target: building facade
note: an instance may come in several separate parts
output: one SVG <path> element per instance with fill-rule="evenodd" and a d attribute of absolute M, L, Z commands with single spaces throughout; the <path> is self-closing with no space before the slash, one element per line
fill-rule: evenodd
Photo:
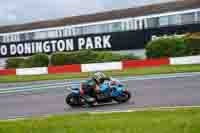
<path fill-rule="evenodd" d="M 41 52 L 46 53 L 50 53 L 58 51 L 73 51 L 83 49 L 99 49 L 122 50 L 129 50 L 144 49 L 145 45 L 154 37 L 158 36 L 178 34 L 183 34 L 189 32 L 200 32 L 200 0 L 182 0 L 173 2 L 151 5 L 141 7 L 118 10 L 82 16 L 69 17 L 57 20 L 44 21 L 18 25 L 0 27 L 0 57 L 21 56 L 26 56 Z"/>

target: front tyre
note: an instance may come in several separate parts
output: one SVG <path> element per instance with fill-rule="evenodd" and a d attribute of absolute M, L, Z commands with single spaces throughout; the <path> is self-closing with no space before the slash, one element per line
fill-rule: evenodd
<path fill-rule="evenodd" d="M 131 93 L 128 91 L 124 91 L 126 92 L 123 92 L 121 96 L 116 97 L 113 99 L 119 103 L 123 103 L 128 101 L 131 97 Z"/>

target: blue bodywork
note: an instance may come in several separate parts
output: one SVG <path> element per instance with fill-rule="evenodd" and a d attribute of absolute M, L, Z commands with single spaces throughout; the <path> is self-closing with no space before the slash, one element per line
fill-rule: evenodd
<path fill-rule="evenodd" d="M 109 85 L 109 82 L 107 82 L 103 83 L 100 87 L 100 91 L 104 93 L 109 93 L 109 92 L 111 88 L 111 95 L 112 97 L 116 97 L 121 96 L 124 91 L 125 91 L 126 87 L 126 86 L 120 83 L 119 84 Z"/>
<path fill-rule="evenodd" d="M 113 97 L 116 97 L 121 96 L 124 91 L 126 90 L 127 86 L 124 85 L 120 83 L 118 84 L 110 85 L 110 84 L 109 80 L 108 82 L 104 82 L 104 83 L 100 85 L 100 92 L 105 94 L 106 93 L 111 93 L 112 98 Z M 80 90 L 78 86 L 76 88 L 75 86 L 71 89 L 73 94 L 73 95 L 78 96 L 80 95 Z"/>

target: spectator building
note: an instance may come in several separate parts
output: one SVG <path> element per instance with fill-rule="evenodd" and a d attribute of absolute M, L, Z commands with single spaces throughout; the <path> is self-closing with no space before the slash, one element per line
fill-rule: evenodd
<path fill-rule="evenodd" d="M 200 0 L 178 0 L 170 2 L 154 4 L 125 9 L 115 10 L 80 16 L 73 16 L 55 20 L 51 20 L 8 26 L 0 26 L 0 58 L 3 58 L 19 56 L 28 56 L 37 53 L 52 53 L 58 51 L 74 51 L 84 49 L 95 49 L 104 50 L 106 49 L 116 51 L 126 50 L 135 52 L 144 50 L 146 44 L 151 40 L 164 35 L 179 35 L 190 32 L 200 32 Z"/>

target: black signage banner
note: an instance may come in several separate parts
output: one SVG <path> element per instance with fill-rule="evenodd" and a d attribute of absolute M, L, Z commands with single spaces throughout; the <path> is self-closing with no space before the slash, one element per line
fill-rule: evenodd
<path fill-rule="evenodd" d="M 180 34 L 182 34 L 188 32 L 200 32 L 200 24 L 192 24 L 190 25 L 174 26 L 142 30 L 132 31 L 116 32 L 104 34 L 91 34 L 83 36 L 70 37 L 58 38 L 42 40 L 26 41 L 22 42 L 4 43 L 0 44 L 0 57 L 8 57 L 25 56 L 29 56 L 38 53 L 48 53 L 48 54 L 56 52 L 64 52 L 76 51 L 84 49 L 115 50 L 121 50 L 140 49 L 144 49 L 146 44 L 153 38 L 165 35 Z"/>
<path fill-rule="evenodd" d="M 23 56 L 27 56 L 32 55 L 38 53 L 45 53 L 64 52 L 76 51 L 86 49 L 92 49 L 107 50 L 105 49 L 112 50 L 116 50 L 131 49 L 131 48 L 135 49 L 139 48 L 143 48 L 145 46 L 140 46 L 141 42 L 143 39 L 139 40 L 133 39 L 133 35 L 137 33 L 133 32 L 131 35 L 129 32 L 118 32 L 120 33 L 100 34 L 93 35 L 95 34 L 84 36 L 70 37 L 41 40 L 27 41 L 21 42 L 17 42 L 1 44 L 0 47 L 0 57 L 8 57 Z M 134 42 L 140 42 L 136 45 L 135 46 Z M 139 35 L 138 38 L 140 38 Z"/>

